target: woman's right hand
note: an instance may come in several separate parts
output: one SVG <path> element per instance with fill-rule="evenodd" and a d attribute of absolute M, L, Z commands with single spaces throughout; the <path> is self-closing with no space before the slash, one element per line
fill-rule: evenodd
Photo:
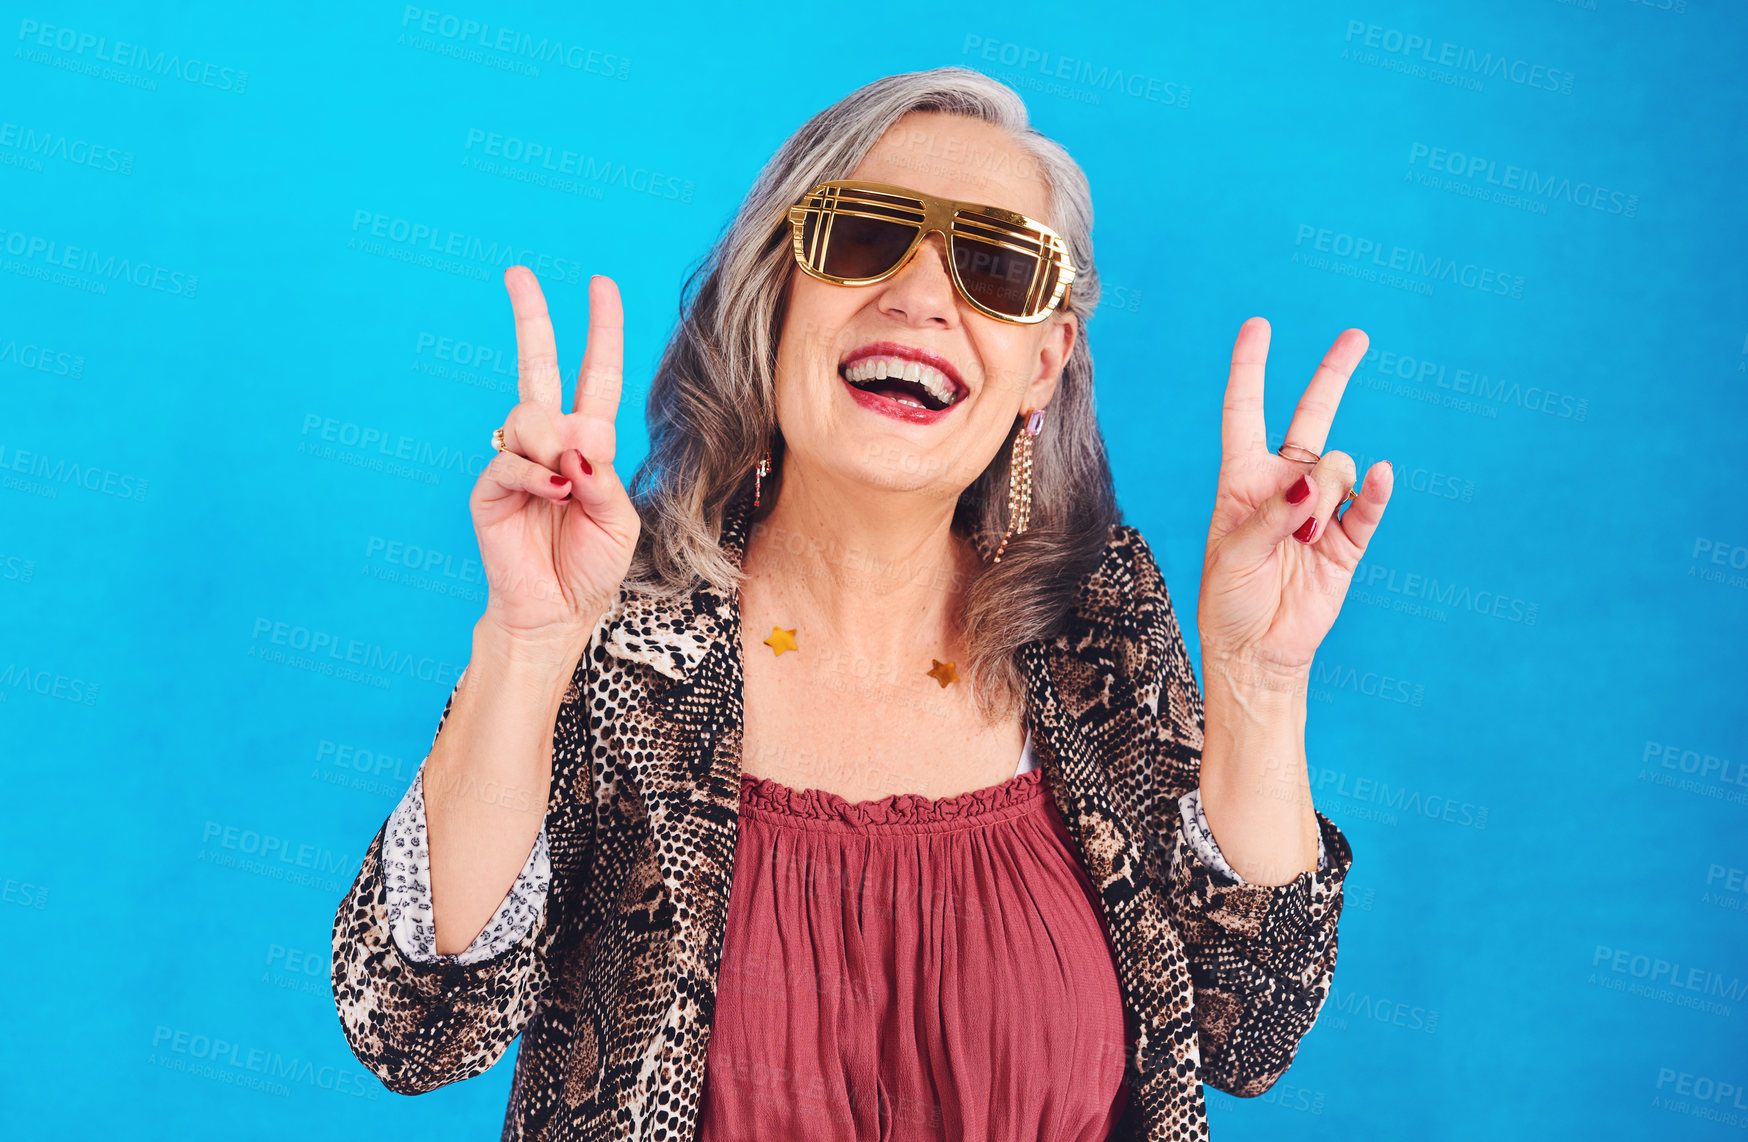
<path fill-rule="evenodd" d="M 506 450 L 497 453 L 482 472 L 470 496 L 470 507 L 489 591 L 485 621 L 515 644 L 575 650 L 582 646 L 612 602 L 628 570 L 640 530 L 640 519 L 615 470 L 615 418 L 621 395 L 623 352 L 623 314 L 617 283 L 599 274 L 590 281 L 588 339 L 570 414 L 562 410 L 562 382 L 553 330 L 542 291 L 531 269 L 515 265 L 504 274 L 514 313 L 518 353 L 519 401 L 503 424 Z"/>

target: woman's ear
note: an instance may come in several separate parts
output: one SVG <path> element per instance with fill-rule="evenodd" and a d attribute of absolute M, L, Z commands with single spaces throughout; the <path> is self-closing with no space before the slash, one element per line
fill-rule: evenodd
<path fill-rule="evenodd" d="M 1024 408 L 1040 408 L 1048 404 L 1053 397 L 1062 372 L 1071 355 L 1079 329 L 1078 318 L 1070 311 L 1060 311 L 1049 319 L 1039 351 L 1037 375 L 1028 388 Z"/>

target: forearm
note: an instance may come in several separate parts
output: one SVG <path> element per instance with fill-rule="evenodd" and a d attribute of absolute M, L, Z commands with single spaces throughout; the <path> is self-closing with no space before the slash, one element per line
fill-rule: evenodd
<path fill-rule="evenodd" d="M 1200 776 L 1201 802 L 1210 828 L 1226 860 L 1245 882 L 1260 885 L 1284 885 L 1317 867 L 1319 826 L 1313 809 L 1304 742 L 1309 674 L 1289 675 L 1229 661 L 1204 658 L 1204 739 Z"/>
<path fill-rule="evenodd" d="M 464 952 L 494 913 L 527 862 L 543 822 L 550 790 L 554 724 L 583 647 L 540 646 L 511 642 L 482 620 L 474 630 L 473 652 L 454 705 L 424 765 L 422 776 L 437 953 L 446 955 Z"/>

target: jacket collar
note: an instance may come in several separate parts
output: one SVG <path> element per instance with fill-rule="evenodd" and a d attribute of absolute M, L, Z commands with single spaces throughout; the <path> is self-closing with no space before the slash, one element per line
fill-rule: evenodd
<path fill-rule="evenodd" d="M 661 597 L 622 592 L 619 608 L 610 615 L 610 622 L 602 643 L 608 652 L 626 661 L 639 662 L 676 681 L 685 682 L 725 634 L 733 618 L 727 608 L 738 607 L 738 592 L 724 593 L 707 584 L 696 587 L 691 594 Z M 719 545 L 736 568 L 741 567 L 752 514 L 751 498 L 743 494 L 726 507 Z"/>

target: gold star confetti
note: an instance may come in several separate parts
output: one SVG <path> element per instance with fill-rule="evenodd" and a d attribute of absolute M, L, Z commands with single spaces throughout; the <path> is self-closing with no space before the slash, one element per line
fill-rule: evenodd
<path fill-rule="evenodd" d="M 937 680 L 943 689 L 951 683 L 960 680 L 954 669 L 955 664 L 951 662 L 944 663 L 939 660 L 931 659 L 934 667 L 926 673 Z"/>
<path fill-rule="evenodd" d="M 798 647 L 794 640 L 795 630 L 785 630 L 779 627 L 774 627 L 772 635 L 763 641 L 767 645 L 772 646 L 775 654 L 779 656 L 786 650 L 798 651 Z"/>

